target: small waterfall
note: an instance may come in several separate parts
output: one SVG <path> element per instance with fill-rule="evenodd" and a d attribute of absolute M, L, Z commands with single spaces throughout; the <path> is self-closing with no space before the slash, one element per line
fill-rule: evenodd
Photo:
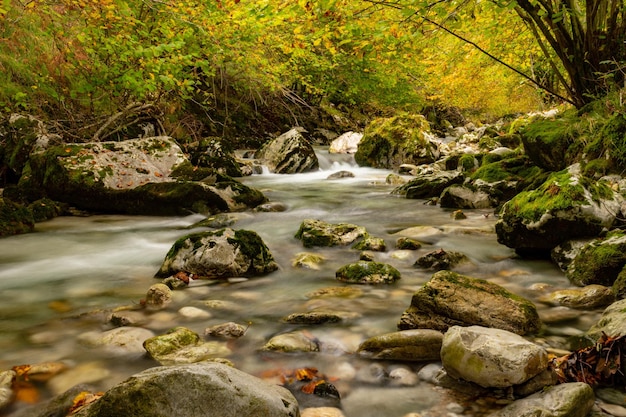
<path fill-rule="evenodd" d="M 315 147 L 315 153 L 318 159 L 320 170 L 324 171 L 328 171 L 349 170 L 358 167 L 353 154 L 343 154 L 329 153 L 328 147 Z"/>

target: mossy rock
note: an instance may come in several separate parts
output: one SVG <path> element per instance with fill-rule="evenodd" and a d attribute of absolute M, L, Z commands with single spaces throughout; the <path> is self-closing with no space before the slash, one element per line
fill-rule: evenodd
<path fill-rule="evenodd" d="M 534 190 L 521 192 L 504 205 L 500 214 L 500 219 L 496 224 L 497 241 L 515 249 L 520 253 L 533 253 L 549 251 L 561 243 L 573 239 L 585 237 L 595 237 L 605 228 L 610 228 L 615 220 L 615 213 L 619 213 L 622 199 L 604 182 L 597 182 L 581 175 L 574 167 L 551 174 L 546 182 Z"/>
<path fill-rule="evenodd" d="M 0 237 L 32 232 L 34 228 L 35 219 L 31 210 L 23 205 L 4 198 L 0 198 Z"/>
<path fill-rule="evenodd" d="M 33 218 L 35 222 L 42 222 L 57 217 L 66 212 L 67 208 L 63 203 L 60 203 L 47 198 L 43 198 L 33 202 L 28 205 L 29 210 L 32 212 Z"/>
<path fill-rule="evenodd" d="M 363 239 L 352 246 L 352 250 L 353 249 L 364 251 L 385 252 L 387 248 L 384 239 L 367 235 Z"/>
<path fill-rule="evenodd" d="M 366 236 L 367 232 L 364 227 L 352 224 L 341 223 L 337 224 L 331 224 L 323 221 L 312 219 L 305 219 L 302 223 L 294 238 L 301 240 L 304 247 L 327 247 L 341 245 L 347 245 L 353 242 L 360 237 Z"/>
<path fill-rule="evenodd" d="M 626 298 L 626 267 L 624 267 L 617 276 L 612 286 L 612 292 L 617 300 L 621 300 Z"/>
<path fill-rule="evenodd" d="M 455 171 L 442 171 L 431 174 L 421 175 L 410 181 L 392 190 L 392 194 L 397 195 L 403 195 L 409 199 L 423 199 L 439 197 L 446 188 L 454 185 L 463 183 L 465 177 L 461 172 Z"/>
<path fill-rule="evenodd" d="M 594 136 L 594 140 L 590 141 L 584 149 L 590 160 L 597 159 L 605 160 L 607 169 L 611 173 L 623 173 L 626 168 L 626 118 L 622 113 L 617 113 L 609 117 L 609 118 Z"/>
<path fill-rule="evenodd" d="M 623 269 L 626 264 L 626 233 L 620 230 L 616 230 L 609 233 L 606 237 L 592 241 L 584 246 L 569 265 L 566 272 L 568 279 L 574 284 L 580 286 L 595 284 L 606 286 L 612 286 Z"/>
<path fill-rule="evenodd" d="M 389 169 L 396 169 L 403 164 L 421 164 L 434 162 L 438 156 L 438 150 L 428 139 L 428 133 L 430 129 L 429 123 L 422 115 L 408 114 L 402 114 L 389 118 L 375 119 L 367 127 L 362 138 L 355 156 L 355 161 L 361 166 L 368 166 Z"/>
<path fill-rule="evenodd" d="M 360 284 L 392 284 L 401 278 L 400 272 L 392 266 L 388 264 L 375 262 L 361 261 L 360 262 L 349 264 L 342 267 L 336 271 L 336 279 L 342 282 Z"/>
<path fill-rule="evenodd" d="M 559 171 L 563 169 L 571 162 L 566 157 L 569 146 L 574 142 L 574 138 L 570 129 L 570 122 L 567 118 L 549 119 L 538 118 L 527 125 L 522 131 L 522 140 L 524 147 L 526 153 L 535 164 L 543 169 L 550 171 Z"/>
<path fill-rule="evenodd" d="M 190 160 L 193 165 L 200 168 L 208 168 L 233 177 L 241 177 L 242 173 L 240 165 L 235 158 L 233 151 L 227 142 L 218 137 L 207 137 L 195 144 L 192 148 L 188 147 L 187 149 L 190 153 Z"/>

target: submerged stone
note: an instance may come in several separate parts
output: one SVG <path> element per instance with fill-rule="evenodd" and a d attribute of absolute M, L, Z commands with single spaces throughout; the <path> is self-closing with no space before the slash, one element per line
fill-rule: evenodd
<path fill-rule="evenodd" d="M 390 333 L 372 337 L 366 340 L 360 344 L 357 353 L 361 356 L 367 358 L 382 360 L 419 361 L 439 361 L 443 337 L 443 334 L 439 331 L 427 329 L 414 329 Z"/>

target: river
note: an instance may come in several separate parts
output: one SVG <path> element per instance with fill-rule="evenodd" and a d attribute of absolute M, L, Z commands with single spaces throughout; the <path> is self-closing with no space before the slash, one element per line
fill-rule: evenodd
<path fill-rule="evenodd" d="M 330 156 L 324 149 L 317 151 L 322 169 L 312 173 L 292 175 L 261 174 L 241 179 L 245 184 L 260 189 L 269 199 L 287 205 L 285 212 L 237 214 L 238 220 L 232 227 L 257 231 L 270 249 L 281 269 L 264 277 L 228 283 L 193 283 L 193 288 L 178 292 L 171 307 L 145 326 L 159 334 L 180 324 L 202 334 L 206 327 L 232 320 L 250 326 L 245 336 L 229 345 L 234 352 L 229 358 L 239 369 L 259 376 L 271 370 L 314 366 L 333 379 L 342 396 L 343 410 L 346 417 L 399 416 L 431 409 L 442 397 L 425 381 L 408 387 L 391 385 L 388 379 L 371 377 L 378 365 L 352 355 L 359 343 L 369 336 L 395 331 L 400 315 L 409 305 L 413 293 L 433 275 L 412 265 L 419 256 L 439 248 L 464 252 L 474 264 L 466 275 L 490 280 L 534 301 L 548 289 L 570 288 L 564 274 L 548 261 L 519 259 L 510 248 L 498 244 L 493 229 L 496 219 L 492 210 L 466 210 L 467 220 L 452 220 L 450 210 L 389 194 L 393 187 L 384 182 L 390 171 L 358 167 L 347 156 Z M 76 340 L 86 332 L 106 329 L 105 317 L 110 309 L 125 305 L 137 305 L 157 279 L 153 277 L 175 239 L 196 229 L 188 229 L 203 216 L 157 217 L 99 215 L 84 217 L 62 217 L 37 225 L 34 233 L 0 239 L 0 370 L 17 365 L 61 360 L 76 371 L 73 383 L 85 380 L 104 390 L 134 373 L 157 364 L 146 357 L 121 358 L 83 345 Z M 384 238 L 389 251 L 374 254 L 377 261 L 393 264 L 403 275 L 395 285 L 359 287 L 363 294 L 357 298 L 307 299 L 307 293 L 322 288 L 342 285 L 333 278 L 338 267 L 358 260 L 358 252 L 347 247 L 305 249 L 294 236 L 303 220 L 311 218 L 335 223 L 348 222 L 364 226 L 371 235 Z M 284 316 L 317 308 L 327 308 L 358 313 L 359 317 L 342 324 L 304 327 L 325 345 L 323 352 L 298 355 L 267 355 L 258 350 L 273 335 L 303 327 L 283 323 Z M 414 252 L 393 250 L 398 231 L 414 226 L 434 226 L 439 231 L 423 238 L 424 248 Z M 585 331 L 598 316 L 598 311 L 581 314 L 563 324 L 548 326 L 541 337 L 561 339 Z M 180 307 L 211 299 L 229 302 L 230 308 L 209 311 L 211 318 L 189 319 L 176 313 Z M 291 267 L 295 255 L 308 250 L 326 257 L 318 270 Z M 326 180 L 331 173 L 347 169 L 356 175 L 352 178 Z M 422 364 L 384 364 L 417 371 Z M 56 392 L 48 387 L 39 393 L 42 400 Z M 543 315 L 555 311 L 537 303 Z M 67 382 L 55 385 L 56 389 L 66 388 Z"/>

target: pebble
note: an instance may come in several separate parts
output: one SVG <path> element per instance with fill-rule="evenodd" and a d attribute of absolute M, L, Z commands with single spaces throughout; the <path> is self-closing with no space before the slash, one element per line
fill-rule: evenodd
<path fill-rule="evenodd" d="M 207 319 L 212 317 L 211 313 L 196 307 L 190 306 L 186 306 L 178 310 L 178 313 L 182 316 L 186 318 L 193 319 Z"/>

